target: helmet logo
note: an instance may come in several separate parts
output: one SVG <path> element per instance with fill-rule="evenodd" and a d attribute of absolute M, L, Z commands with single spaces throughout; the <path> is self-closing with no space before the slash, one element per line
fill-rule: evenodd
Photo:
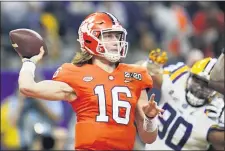
<path fill-rule="evenodd" d="M 81 24 L 81 29 L 79 29 L 83 32 L 90 32 L 90 29 L 94 26 L 93 21 L 94 21 L 94 17 L 91 17 L 83 21 L 82 26 Z"/>

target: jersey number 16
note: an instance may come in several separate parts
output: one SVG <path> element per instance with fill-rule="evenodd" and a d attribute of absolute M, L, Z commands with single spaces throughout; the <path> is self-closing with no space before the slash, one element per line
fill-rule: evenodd
<path fill-rule="evenodd" d="M 126 97 L 131 98 L 131 93 L 129 89 L 126 87 L 117 86 L 113 87 L 111 91 L 112 101 L 112 108 L 113 120 L 120 124 L 128 124 L 129 122 L 130 113 L 131 107 L 130 103 L 127 101 L 119 100 L 119 93 L 123 93 L 126 94 Z M 104 85 L 97 85 L 94 89 L 95 94 L 98 96 L 99 113 L 100 114 L 96 116 L 96 121 L 101 122 L 107 122 L 109 121 L 109 117 L 106 113 L 106 99 L 105 94 Z M 119 117 L 119 108 L 126 108 L 126 110 L 125 117 Z"/>

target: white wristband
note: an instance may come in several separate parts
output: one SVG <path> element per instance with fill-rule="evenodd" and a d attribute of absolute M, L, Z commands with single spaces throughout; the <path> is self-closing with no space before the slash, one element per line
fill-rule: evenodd
<path fill-rule="evenodd" d="M 27 61 L 24 61 L 21 69 L 20 72 L 27 71 L 31 72 L 33 77 L 35 77 L 35 73 L 36 65 L 31 61 L 25 60 Z"/>
<path fill-rule="evenodd" d="M 151 119 L 147 117 L 145 117 L 144 120 L 143 125 L 143 129 L 148 132 L 152 132 L 156 130 L 158 125 L 157 124 L 157 119 L 156 118 L 158 117 L 153 117 L 155 118 Z"/>

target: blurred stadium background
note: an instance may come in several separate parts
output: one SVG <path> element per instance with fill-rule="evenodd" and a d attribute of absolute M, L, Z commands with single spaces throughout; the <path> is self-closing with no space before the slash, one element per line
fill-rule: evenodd
<path fill-rule="evenodd" d="M 128 32 L 129 49 L 127 57 L 123 62 L 130 63 L 134 63 L 140 60 L 148 58 L 148 54 L 150 50 L 158 48 L 168 52 L 169 59 L 168 64 L 184 61 L 191 66 L 193 62 L 204 57 L 218 57 L 224 44 L 224 15 L 221 2 L 127 2 L 71 2 L 67 1 L 63 2 L 1 2 L 1 149 L 52 149 L 73 149 L 73 141 L 74 127 L 72 126 L 75 121 L 75 117 L 70 106 L 64 102 L 54 102 L 30 100 L 30 98 L 25 98 L 18 93 L 18 73 L 21 66 L 21 62 L 19 57 L 13 49 L 10 43 L 8 34 L 10 30 L 21 28 L 29 28 L 35 30 L 43 36 L 48 46 L 49 54 L 38 66 L 36 73 L 37 80 L 44 79 L 51 79 L 54 72 L 62 63 L 71 61 L 76 51 L 79 50 L 79 43 L 76 41 L 78 28 L 85 16 L 96 11 L 106 11 L 115 15 L 122 23 Z M 157 89 L 152 91 L 156 93 L 157 101 L 160 97 L 160 93 Z"/>

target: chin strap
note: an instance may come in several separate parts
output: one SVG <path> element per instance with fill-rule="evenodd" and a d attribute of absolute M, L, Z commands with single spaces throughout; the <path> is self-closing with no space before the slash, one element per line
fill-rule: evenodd
<path fill-rule="evenodd" d="M 104 54 L 104 57 L 109 61 L 114 63 L 119 61 L 121 57 L 119 56 L 121 55 L 112 55 Z"/>

